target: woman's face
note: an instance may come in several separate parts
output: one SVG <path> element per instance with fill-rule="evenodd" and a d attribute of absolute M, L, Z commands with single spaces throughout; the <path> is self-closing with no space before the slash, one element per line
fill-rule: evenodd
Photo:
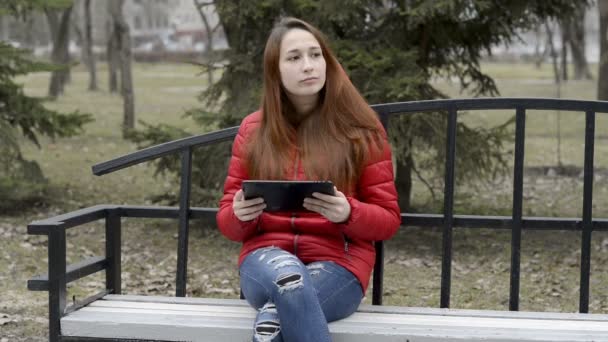
<path fill-rule="evenodd" d="M 316 97 L 318 93 L 324 86 L 326 79 L 326 63 L 319 43 L 311 33 L 305 30 L 299 29 L 290 29 L 284 36 L 281 42 L 279 62 L 279 67 L 282 85 L 287 92 L 290 98 L 294 99 Z"/>

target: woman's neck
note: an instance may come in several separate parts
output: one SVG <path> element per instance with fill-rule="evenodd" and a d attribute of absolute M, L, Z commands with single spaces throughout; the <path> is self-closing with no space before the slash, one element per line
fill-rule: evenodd
<path fill-rule="evenodd" d="M 319 95 L 317 94 L 307 96 L 298 96 L 288 95 L 289 99 L 293 106 L 296 112 L 296 114 L 302 118 L 306 116 L 312 112 L 316 108 L 318 101 Z"/>

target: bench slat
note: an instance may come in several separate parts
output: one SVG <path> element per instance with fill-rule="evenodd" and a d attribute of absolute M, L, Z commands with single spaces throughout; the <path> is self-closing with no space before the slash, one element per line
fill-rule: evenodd
<path fill-rule="evenodd" d="M 385 305 L 381 306 L 367 305 L 360 305 L 358 312 L 367 312 L 401 314 L 412 314 L 442 316 L 488 317 L 494 317 L 501 318 L 508 317 L 518 319 L 523 318 L 527 318 L 543 320 L 577 320 L 608 322 L 608 315 L 604 314 L 588 314 L 544 312 L 484 310 L 456 309 L 448 309 L 421 307 L 406 307 Z M 225 307 L 230 306 L 245 307 L 250 308 L 245 300 L 233 299 L 200 298 L 184 297 L 145 296 L 137 295 L 116 295 L 110 294 L 103 297 L 103 301 L 98 301 L 93 305 L 110 305 L 109 302 L 135 302 L 144 303 L 200 305 L 219 306 Z"/>
<path fill-rule="evenodd" d="M 471 318 L 462 312 L 475 310 L 449 310 L 441 309 L 440 314 L 432 314 L 428 311 L 421 313 L 412 308 L 382 307 L 382 311 L 376 307 L 362 306 L 362 309 L 375 309 L 366 311 L 360 310 L 347 319 L 331 323 L 330 328 L 334 342 L 346 341 L 359 342 L 365 341 L 394 342 L 410 339 L 423 342 L 438 341 L 494 341 L 498 342 L 515 341 L 597 341 L 606 340 L 608 336 L 608 315 L 584 315 L 592 320 L 572 320 L 565 318 L 568 314 L 557 314 L 562 319 L 548 319 L 541 313 L 502 312 L 501 318 L 494 311 L 492 316 Z M 214 300 L 195 298 L 179 298 L 159 297 L 156 303 L 149 297 L 109 295 L 88 306 L 63 317 L 61 321 L 62 335 L 69 336 L 112 338 L 155 339 L 173 341 L 183 340 L 202 341 L 248 341 L 251 337 L 255 311 L 242 300 Z M 409 312 L 400 312 L 393 309 L 410 309 Z M 530 314 L 540 315 L 545 318 L 533 318 Z M 446 310 L 454 315 L 446 315 Z M 125 297 L 130 300 L 118 300 Z"/>

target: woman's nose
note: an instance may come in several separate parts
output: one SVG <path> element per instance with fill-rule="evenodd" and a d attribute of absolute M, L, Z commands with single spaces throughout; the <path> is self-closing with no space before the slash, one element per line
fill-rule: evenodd
<path fill-rule="evenodd" d="M 305 72 L 310 71 L 313 69 L 313 65 L 311 59 L 307 57 L 304 57 L 303 60 L 303 69 Z"/>

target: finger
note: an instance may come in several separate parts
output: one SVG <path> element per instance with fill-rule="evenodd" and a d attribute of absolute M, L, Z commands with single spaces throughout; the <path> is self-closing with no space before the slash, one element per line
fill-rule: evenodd
<path fill-rule="evenodd" d="M 346 198 L 345 194 L 343 192 L 339 191 L 336 188 L 335 192 L 335 196 L 337 197 Z"/>
<path fill-rule="evenodd" d="M 243 215 L 248 215 L 255 212 L 263 210 L 265 207 L 266 209 L 266 204 L 264 203 L 256 205 L 238 209 L 238 215 L 242 216 Z M 235 210 L 235 214 L 237 213 Z"/>
<path fill-rule="evenodd" d="M 255 205 L 259 204 L 264 203 L 264 199 L 261 197 L 256 197 L 258 198 L 254 198 L 246 200 L 243 201 L 244 207 L 252 206 Z"/>
<path fill-rule="evenodd" d="M 311 195 L 315 198 L 320 199 L 327 202 L 332 203 L 338 203 L 337 201 L 341 200 L 340 199 L 339 197 L 331 195 L 329 195 L 317 192 L 315 192 Z"/>
<path fill-rule="evenodd" d="M 235 201 L 233 205 L 233 208 L 237 209 L 244 208 L 264 203 L 264 202 L 263 198 L 260 197 L 256 198 L 247 200 Z"/>
<path fill-rule="evenodd" d="M 263 211 L 262 210 L 246 215 L 241 216 L 238 218 L 242 221 L 250 221 L 258 217 Z"/>
<path fill-rule="evenodd" d="M 320 214 L 324 216 L 330 215 L 332 211 L 332 209 L 327 207 L 319 206 L 321 205 L 317 205 L 310 203 L 308 203 L 304 205 L 305 208 L 309 210 Z"/>
<path fill-rule="evenodd" d="M 235 193 L 234 198 L 237 201 L 242 201 L 244 198 L 243 190 L 241 189 L 240 189 Z"/>
<path fill-rule="evenodd" d="M 332 203 L 323 200 L 311 198 L 305 198 L 304 201 L 304 203 L 311 204 L 317 206 L 328 208 L 336 204 Z"/>

